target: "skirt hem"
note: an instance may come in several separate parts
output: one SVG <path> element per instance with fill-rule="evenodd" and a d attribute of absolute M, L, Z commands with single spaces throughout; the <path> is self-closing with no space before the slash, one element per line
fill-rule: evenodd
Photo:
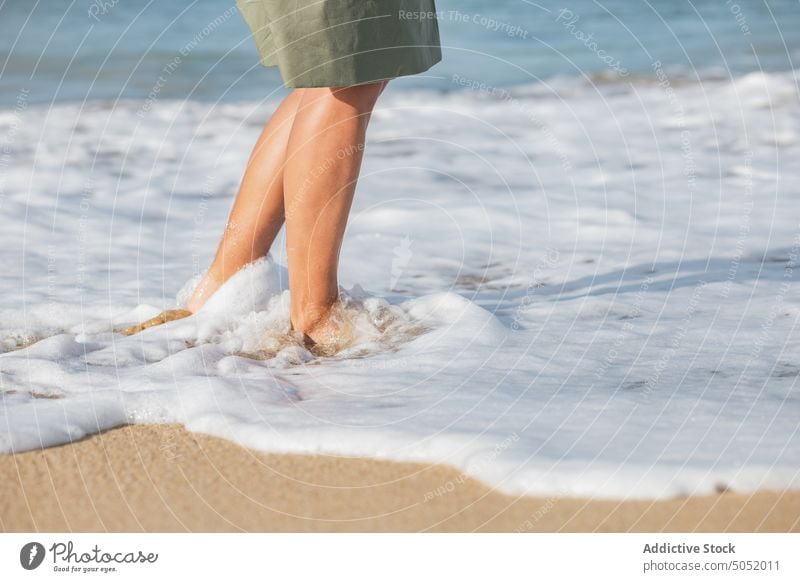
<path fill-rule="evenodd" d="M 376 72 L 372 67 L 368 76 L 358 72 L 360 68 L 357 60 L 344 58 L 340 59 L 344 63 L 337 63 L 336 73 L 318 73 L 308 72 L 297 74 L 281 70 L 280 63 L 260 61 L 263 67 L 270 68 L 276 68 L 280 69 L 284 87 L 290 88 L 310 88 L 345 87 L 369 84 L 401 77 L 419 74 L 427 71 L 442 60 L 440 53 L 411 65 L 406 63 L 394 68 L 388 68 L 383 72 Z"/>

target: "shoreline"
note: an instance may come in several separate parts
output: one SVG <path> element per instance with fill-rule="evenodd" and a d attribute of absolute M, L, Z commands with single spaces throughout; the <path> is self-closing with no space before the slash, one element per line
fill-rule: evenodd
<path fill-rule="evenodd" d="M 0 526 L 4 532 L 86 532 L 357 531 L 664 532 L 800 532 L 800 491 L 761 491 L 749 495 L 730 492 L 657 501 L 621 501 L 559 497 L 516 497 L 502 494 L 450 467 L 355 458 L 260 453 L 213 436 L 187 432 L 181 425 L 132 425 L 113 429 L 66 445 L 0 457 Z"/>

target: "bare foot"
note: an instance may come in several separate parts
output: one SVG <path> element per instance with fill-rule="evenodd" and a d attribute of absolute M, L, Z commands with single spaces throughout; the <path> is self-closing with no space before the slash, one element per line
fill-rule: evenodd
<path fill-rule="evenodd" d="M 306 348 L 317 356 L 332 356 L 346 347 L 352 342 L 353 331 L 352 325 L 347 318 L 343 317 L 343 309 L 339 306 L 335 306 L 314 325 L 303 333 L 303 339 Z"/>
<path fill-rule="evenodd" d="M 210 268 L 202 278 L 192 293 L 192 295 L 186 303 L 186 308 L 193 313 L 198 312 L 202 307 L 223 284 L 225 282 L 214 276 Z"/>
<path fill-rule="evenodd" d="M 151 327 L 153 327 L 172 321 L 184 318 L 193 315 L 192 311 L 181 309 L 174 309 L 164 311 L 158 315 L 142 323 L 123 329 L 120 333 L 127 336 L 133 335 Z"/>

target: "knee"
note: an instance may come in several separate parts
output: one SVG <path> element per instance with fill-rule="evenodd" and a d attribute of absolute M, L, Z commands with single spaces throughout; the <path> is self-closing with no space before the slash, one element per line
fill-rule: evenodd
<path fill-rule="evenodd" d="M 389 80 L 373 83 L 344 87 L 332 87 L 325 90 L 329 92 L 330 97 L 340 102 L 343 102 L 360 111 L 371 111 L 374 107 L 379 97 L 388 83 Z"/>

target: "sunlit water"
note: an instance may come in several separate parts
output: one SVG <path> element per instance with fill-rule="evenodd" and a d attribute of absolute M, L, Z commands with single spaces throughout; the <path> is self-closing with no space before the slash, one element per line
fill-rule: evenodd
<path fill-rule="evenodd" d="M 62 443 L 124 423 L 176 422 L 265 451 L 339 454 L 449 463 L 507 492 L 640 497 L 798 486 L 800 468 L 797 261 L 799 245 L 800 115 L 794 59 L 797 55 L 797 6 L 789 2 L 739 3 L 747 25 L 723 2 L 688 4 L 661 1 L 647 4 L 575 2 L 570 9 L 581 18 L 569 29 L 549 4 L 441 2 L 441 8 L 515 23 L 530 34 L 514 37 L 477 22 L 442 21 L 447 59 L 421 78 L 400 80 L 383 96 L 372 122 L 363 172 L 342 254 L 343 319 L 351 332 L 341 350 L 327 357 L 312 352 L 290 331 L 283 239 L 266 259 L 236 277 L 198 314 L 126 338 L 118 330 L 181 304 L 213 255 L 250 148 L 280 96 L 275 71 L 261 69 L 237 13 L 202 39 L 152 96 L 161 69 L 228 5 L 210 2 L 153 4 L 147 9 L 120 2 L 95 21 L 75 4 L 65 15 L 47 8 L 23 27 L 28 3 L 4 3 L 1 19 L 21 35 L 3 35 L 0 182 L 2 211 L 0 301 L 0 450 L 19 451 Z M 577 32 L 592 32 L 625 71 L 611 69 Z"/>

